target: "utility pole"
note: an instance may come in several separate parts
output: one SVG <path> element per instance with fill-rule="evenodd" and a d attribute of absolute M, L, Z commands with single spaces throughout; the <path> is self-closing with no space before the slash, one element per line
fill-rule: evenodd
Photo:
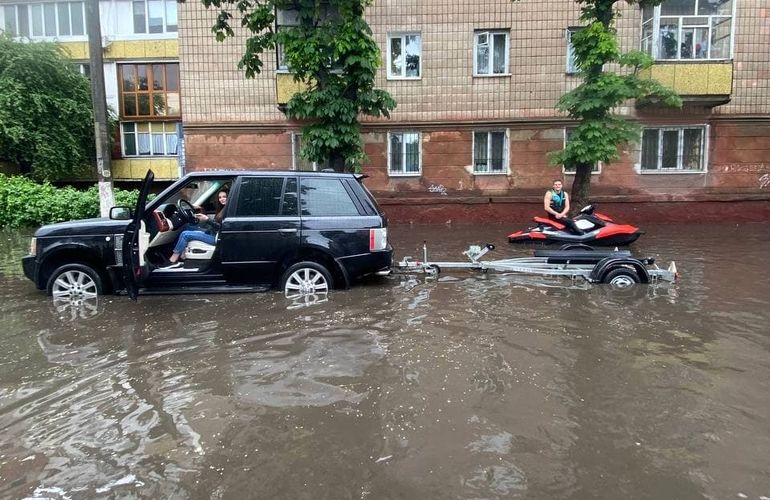
<path fill-rule="evenodd" d="M 101 216 L 106 217 L 114 203 L 113 185 L 111 171 L 111 154 L 109 142 L 109 126 L 106 100 L 100 19 L 99 0 L 88 0 L 86 4 L 89 47 L 89 56 L 92 100 L 93 104 L 96 148 L 97 173 Z"/>

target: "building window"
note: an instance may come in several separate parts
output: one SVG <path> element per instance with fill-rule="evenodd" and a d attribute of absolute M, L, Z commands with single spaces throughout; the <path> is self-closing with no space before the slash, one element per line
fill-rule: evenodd
<path fill-rule="evenodd" d="M 121 127 L 121 135 L 123 156 L 129 157 L 136 156 L 177 156 L 179 131 L 180 122 L 122 122 Z"/>
<path fill-rule="evenodd" d="M 129 118 L 140 117 L 181 117 L 179 83 L 179 63 L 159 63 L 157 64 L 127 64 L 119 65 L 119 82 L 121 117 Z"/>
<path fill-rule="evenodd" d="M 322 162 L 309 161 L 301 157 L 302 137 L 302 133 L 292 133 L 292 150 L 293 170 L 306 171 L 320 171 L 331 167 L 331 164 L 329 160 Z"/>
<path fill-rule="evenodd" d="M 421 77 L 421 35 L 418 33 L 407 33 L 405 34 L 392 34 L 388 36 L 387 58 L 388 60 L 388 78 L 395 79 L 416 79 Z"/>
<path fill-rule="evenodd" d="M 475 131 L 473 137 L 473 163 L 474 173 L 480 174 L 495 173 L 493 174 L 507 173 L 507 140 L 505 131 Z"/>
<path fill-rule="evenodd" d="M 299 12 L 296 10 L 278 9 L 276 13 L 276 31 L 279 32 L 289 27 L 299 26 Z M 282 44 L 276 44 L 278 70 L 288 71 L 288 65 L 286 61 L 284 48 Z"/>
<path fill-rule="evenodd" d="M 388 171 L 390 176 L 397 176 L 401 175 L 408 176 L 420 175 L 421 169 L 421 153 L 420 134 L 417 132 L 398 132 L 396 133 L 389 133 L 388 141 Z"/>
<path fill-rule="evenodd" d="M 474 76 L 495 75 L 502 75 L 508 73 L 509 57 L 509 31 L 478 31 L 474 33 Z"/>
<path fill-rule="evenodd" d="M 2 6 L 5 32 L 18 37 L 34 38 L 83 36 L 87 34 L 86 28 L 85 5 L 83 1 L 77 2 L 55 2 L 9 5 Z"/>
<path fill-rule="evenodd" d="M 301 19 L 298 10 L 294 9 L 276 9 L 275 21 L 276 23 L 275 31 L 279 33 L 287 28 L 299 26 L 304 23 L 312 23 L 311 26 L 332 21 L 339 18 L 338 7 L 322 0 L 312 19 Z M 278 70 L 285 71 L 290 71 L 286 60 L 284 47 L 281 43 L 277 43 L 276 46 Z M 329 66 L 332 70 L 336 71 L 341 69 L 341 64 L 337 61 L 330 61 Z"/>
<path fill-rule="evenodd" d="M 90 64 L 86 62 L 87 63 L 74 63 L 74 66 L 77 72 L 81 74 L 87 78 L 90 79 Z"/>
<path fill-rule="evenodd" d="M 177 0 L 132 0 L 134 34 L 178 32 L 178 27 L 177 4 Z"/>
<path fill-rule="evenodd" d="M 642 11 L 642 26 L 641 49 L 659 60 L 682 60 L 713 59 L 720 60 L 732 58 L 732 27 L 735 4 L 733 0 L 668 0 L 659 6 L 645 6 Z"/>
<path fill-rule="evenodd" d="M 574 48 L 572 41 L 573 35 L 584 28 L 581 27 L 568 27 L 565 33 L 567 47 L 566 62 L 566 74 L 576 74 L 579 70 L 576 63 Z"/>
<path fill-rule="evenodd" d="M 698 172 L 704 171 L 706 146 L 705 147 L 706 127 L 684 127 L 644 128 L 642 135 L 641 170 L 643 172 L 693 171 Z"/>
<path fill-rule="evenodd" d="M 564 146 L 566 146 L 575 130 L 575 127 L 566 127 L 564 130 Z M 569 175 L 573 175 L 577 172 L 575 166 L 568 166 L 564 165 L 562 168 L 563 173 Z M 592 174 L 599 174 L 601 171 L 601 162 L 595 162 L 591 170 Z"/>

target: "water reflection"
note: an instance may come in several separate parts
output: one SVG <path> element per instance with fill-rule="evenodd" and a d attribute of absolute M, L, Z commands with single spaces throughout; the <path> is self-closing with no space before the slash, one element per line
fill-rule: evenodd
<path fill-rule="evenodd" d="M 51 298 L 52 311 L 60 320 L 73 322 L 80 320 L 87 320 L 98 316 L 102 311 L 104 307 L 100 304 L 100 300 L 99 296 L 92 295 L 90 296 L 55 296 Z"/>
<path fill-rule="evenodd" d="M 638 251 L 667 260 L 676 254 L 683 280 L 675 285 L 633 287 L 620 291 L 584 283 L 500 274 L 452 273 L 393 276 L 295 305 L 280 293 L 165 297 L 101 297 L 98 302 L 55 304 L 15 272 L 0 271 L 4 327 L 0 340 L 0 429 L 4 437 L 0 462 L 0 497 L 245 498 L 726 498 L 768 496 L 770 386 L 767 284 L 770 271 L 762 264 L 770 232 L 742 230 L 742 244 L 716 239 L 731 229 L 706 227 L 683 238 L 682 228 L 648 228 Z M 431 257 L 455 261 L 469 242 L 494 241 L 501 258 L 523 251 L 492 240 L 504 227 L 454 227 L 456 238 Z M 445 238 L 444 228 L 396 227 L 391 231 L 396 248 L 418 255 L 424 238 Z"/>

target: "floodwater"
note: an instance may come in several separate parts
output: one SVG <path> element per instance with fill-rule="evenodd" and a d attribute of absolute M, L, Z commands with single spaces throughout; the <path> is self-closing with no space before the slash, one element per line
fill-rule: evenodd
<path fill-rule="evenodd" d="M 19 261 L 28 244 L 24 233 L 0 232 L 0 498 L 444 499 L 511 498 L 544 499 L 770 499 L 770 224 L 652 226 L 634 246 L 637 253 L 677 261 L 681 282 L 615 291 L 606 286 L 496 274 L 444 273 L 437 279 L 400 275 L 374 280 L 305 307 L 287 302 L 280 293 L 187 296 L 107 297 L 78 306 L 55 304 L 21 275 Z M 511 226 L 403 226 L 391 227 L 391 239 L 400 256 L 420 257 L 424 239 L 434 259 L 460 259 L 467 244 L 495 242 L 499 258 L 525 252 L 505 242 Z"/>

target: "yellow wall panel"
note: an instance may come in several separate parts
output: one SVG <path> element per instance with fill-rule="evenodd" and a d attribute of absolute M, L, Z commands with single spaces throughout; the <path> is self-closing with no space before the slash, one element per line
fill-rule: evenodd
<path fill-rule="evenodd" d="M 153 170 L 156 179 L 161 180 L 174 180 L 178 178 L 178 160 L 175 158 L 131 158 L 131 159 L 112 160 L 112 171 L 114 179 L 123 180 L 139 180 L 143 179 L 149 169 Z"/>
<path fill-rule="evenodd" d="M 731 63 L 726 63 L 722 64 L 713 64 L 709 65 L 708 80 L 708 94 L 732 94 L 732 89 L 733 71 Z"/>
<path fill-rule="evenodd" d="M 692 95 L 730 95 L 732 90 L 732 81 L 733 69 L 731 63 L 707 63 L 678 62 L 674 63 L 657 63 L 649 70 L 642 72 L 642 77 L 651 77 L 663 84 L 673 88 L 680 94 L 685 96 Z"/>
<path fill-rule="evenodd" d="M 65 42 L 60 44 L 65 50 L 68 53 L 70 58 L 78 60 L 87 59 L 89 58 L 89 53 L 88 46 L 87 42 Z"/>
<path fill-rule="evenodd" d="M 307 88 L 306 84 L 299 82 L 295 82 L 292 74 L 282 73 L 278 73 L 276 76 L 276 95 L 278 104 L 286 104 L 294 94 Z"/>

